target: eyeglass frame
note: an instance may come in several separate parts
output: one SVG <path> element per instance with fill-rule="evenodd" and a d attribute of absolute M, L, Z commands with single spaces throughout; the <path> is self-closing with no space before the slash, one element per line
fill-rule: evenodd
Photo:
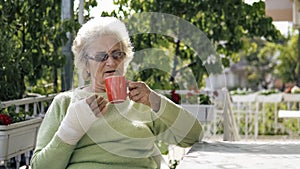
<path fill-rule="evenodd" d="M 123 58 L 127 57 L 126 56 L 126 52 L 120 51 L 113 51 L 112 53 L 100 52 L 96 55 L 95 56 L 91 56 L 85 55 L 85 58 L 93 60 L 97 62 L 103 62 L 107 60 L 110 55 L 111 57 L 112 55 L 113 59 L 117 60 Z M 98 56 L 101 54 L 103 54 L 100 56 L 102 56 L 101 60 L 99 60 L 95 57 Z M 119 56 L 115 57 L 114 54 L 121 54 L 121 56 Z"/>

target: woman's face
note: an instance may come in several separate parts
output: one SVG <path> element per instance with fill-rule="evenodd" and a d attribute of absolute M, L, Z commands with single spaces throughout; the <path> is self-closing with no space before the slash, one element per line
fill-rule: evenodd
<path fill-rule="evenodd" d="M 123 57 L 116 58 L 112 57 L 112 54 L 119 56 L 120 52 L 123 52 L 121 47 L 121 43 L 117 39 L 110 35 L 104 35 L 94 40 L 87 49 L 87 57 L 89 57 L 88 62 L 88 71 L 90 72 L 92 89 L 96 92 L 104 92 L 105 90 L 105 81 L 104 81 L 106 77 L 120 75 L 124 75 L 124 60 L 125 56 Z M 105 56 L 105 54 L 108 54 L 108 58 L 105 60 L 97 62 L 92 58 L 96 58 L 100 56 Z"/>

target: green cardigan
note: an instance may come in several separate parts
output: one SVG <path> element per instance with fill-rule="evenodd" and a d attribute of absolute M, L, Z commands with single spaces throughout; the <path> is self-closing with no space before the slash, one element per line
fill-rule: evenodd
<path fill-rule="evenodd" d="M 160 140 L 169 144 L 175 144 L 184 147 L 188 147 L 202 139 L 203 133 L 201 124 L 189 113 L 163 96 L 161 96 L 161 106 L 159 112 L 154 112 L 147 106 L 128 100 L 123 103 L 117 104 L 109 104 L 107 113 L 102 116 L 93 124 L 89 130 L 76 145 L 70 145 L 62 141 L 56 134 L 61 122 L 66 114 L 70 102 L 74 102 L 93 94 L 85 92 L 79 89 L 61 93 L 55 97 L 47 112 L 38 132 L 37 142 L 35 150 L 31 160 L 31 165 L 32 169 L 45 169 L 49 168 L 54 169 L 115 169 L 156 168 L 160 168 L 160 153 L 156 146 L 155 141 Z M 106 97 L 105 93 L 99 95 Z"/>

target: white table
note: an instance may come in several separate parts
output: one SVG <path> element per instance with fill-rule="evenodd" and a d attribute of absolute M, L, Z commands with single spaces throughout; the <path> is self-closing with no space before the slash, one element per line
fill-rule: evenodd
<path fill-rule="evenodd" d="M 300 142 L 293 142 L 206 142 L 196 143 L 191 149 L 183 158 L 179 165 L 176 169 L 300 169 Z"/>

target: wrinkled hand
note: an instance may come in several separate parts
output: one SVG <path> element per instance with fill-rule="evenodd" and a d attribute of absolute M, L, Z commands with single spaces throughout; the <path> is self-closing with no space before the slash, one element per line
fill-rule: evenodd
<path fill-rule="evenodd" d="M 143 82 L 130 82 L 129 80 L 128 84 L 129 90 L 130 91 L 128 95 L 131 100 L 136 102 L 139 103 L 141 103 L 150 106 L 149 96 L 151 92 L 151 89 Z"/>
<path fill-rule="evenodd" d="M 95 95 L 93 95 L 89 97 L 86 100 L 86 102 L 89 106 L 95 115 L 97 117 L 98 117 L 102 114 L 105 114 L 107 111 L 107 106 L 108 100 L 107 100 L 101 96 Z"/>
<path fill-rule="evenodd" d="M 60 127 L 58 128 L 57 135 L 65 142 L 71 145 L 75 145 L 83 136 L 89 129 L 98 118 L 102 114 L 106 113 L 107 109 L 107 105 L 108 101 L 102 97 L 95 95 L 93 95 L 84 100 L 84 99 L 81 100 L 70 104 L 67 110 L 66 115 L 62 121 Z"/>
<path fill-rule="evenodd" d="M 136 82 L 128 81 L 129 93 L 128 95 L 131 100 L 136 102 L 144 104 L 150 107 L 155 111 L 158 111 L 160 107 L 160 103 L 161 99 L 159 95 L 152 90 L 143 82 Z"/>

